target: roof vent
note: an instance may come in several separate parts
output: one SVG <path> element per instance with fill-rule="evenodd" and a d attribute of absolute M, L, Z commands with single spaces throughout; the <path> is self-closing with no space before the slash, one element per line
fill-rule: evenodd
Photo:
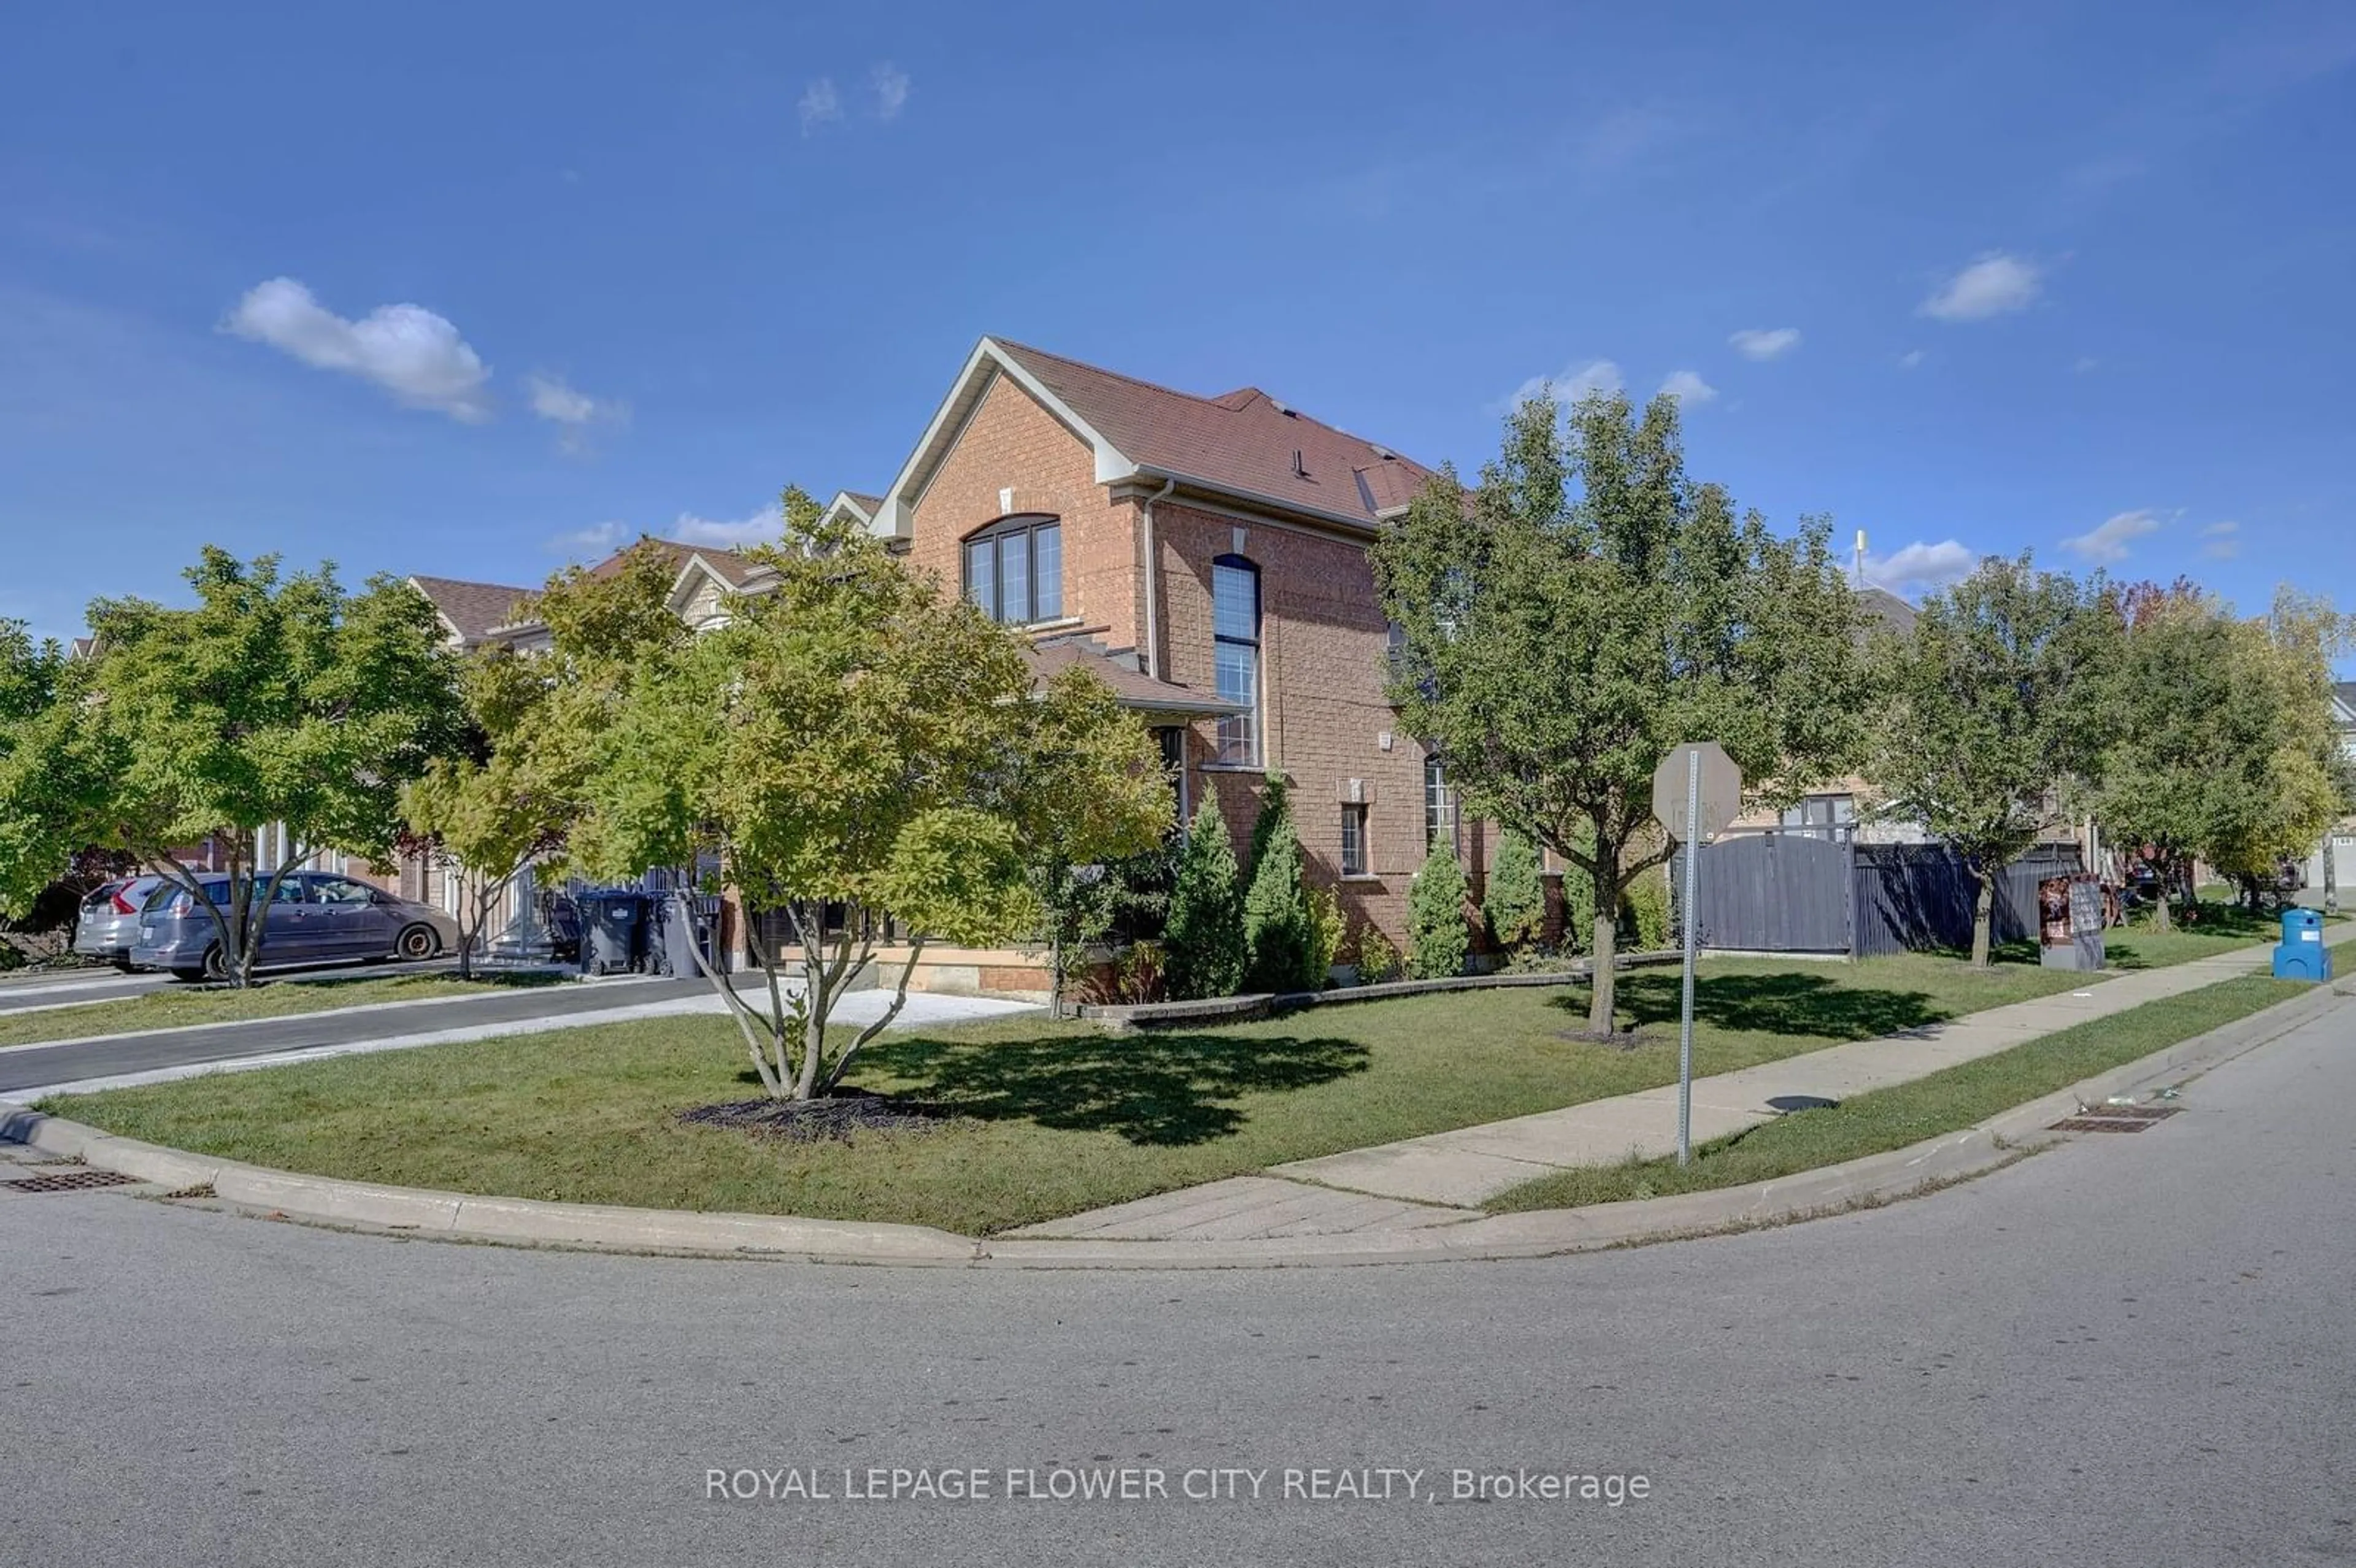
<path fill-rule="evenodd" d="M 1396 461 L 1398 456 L 1394 451 L 1376 443 L 1371 449 L 1384 461 Z"/>
<path fill-rule="evenodd" d="M 1293 417 L 1293 411 L 1280 400 L 1271 398 L 1268 400 L 1277 411 L 1288 417 Z"/>
<path fill-rule="evenodd" d="M 1294 449 L 1292 455 L 1292 470 L 1298 477 L 1305 478 L 1309 477 L 1302 453 L 1300 449 Z"/>

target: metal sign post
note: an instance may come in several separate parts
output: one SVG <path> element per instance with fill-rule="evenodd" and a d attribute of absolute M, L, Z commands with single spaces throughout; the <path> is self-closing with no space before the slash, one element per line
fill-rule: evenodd
<path fill-rule="evenodd" d="M 1698 851 L 1702 842 L 1728 826 L 1740 813 L 1741 773 L 1716 741 L 1705 741 L 1681 746 L 1662 762 L 1654 777 L 1654 814 L 1683 849 L 1685 858 L 1681 909 L 1683 970 L 1679 1065 L 1678 1161 L 1681 1168 L 1690 1162 L 1692 1059 L 1698 943 Z"/>
<path fill-rule="evenodd" d="M 1697 944 L 1697 899 L 1698 865 L 1697 838 L 1688 838 L 1684 847 L 1684 881 L 1681 909 L 1683 963 L 1678 1111 L 1678 1165 L 1685 1168 L 1690 1161 L 1692 1061 Z M 1687 751 L 1687 824 L 1697 824 L 1700 817 L 1701 754 L 1697 749 Z"/>

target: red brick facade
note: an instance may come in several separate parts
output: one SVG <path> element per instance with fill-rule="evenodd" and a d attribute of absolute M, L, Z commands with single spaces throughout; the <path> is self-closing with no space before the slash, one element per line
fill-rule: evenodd
<path fill-rule="evenodd" d="M 1157 584 L 1149 617 L 1145 551 L 1147 500 L 1161 485 L 1098 483 L 1090 444 L 1010 378 L 996 379 L 912 502 L 908 560 L 957 592 L 962 539 L 1008 514 L 1053 514 L 1063 522 L 1063 617 L 1051 635 L 1084 635 L 1113 650 L 1136 649 L 1149 672 L 1201 693 L 1215 691 L 1211 586 L 1214 558 L 1238 555 L 1259 569 L 1261 601 L 1261 766 L 1216 766 L 1215 720 L 1186 725 L 1186 809 L 1209 795 L 1218 800 L 1240 850 L 1248 842 L 1269 768 L 1286 775 L 1312 880 L 1338 887 L 1352 927 L 1369 923 L 1405 947 L 1407 888 L 1427 850 L 1423 748 L 1400 731 L 1382 691 L 1388 627 L 1376 596 L 1365 531 L 1178 489 L 1151 506 Z M 1367 872 L 1340 877 L 1344 802 L 1365 805 Z M 1470 824 L 1462 835 L 1469 868 L 1483 864 Z"/>

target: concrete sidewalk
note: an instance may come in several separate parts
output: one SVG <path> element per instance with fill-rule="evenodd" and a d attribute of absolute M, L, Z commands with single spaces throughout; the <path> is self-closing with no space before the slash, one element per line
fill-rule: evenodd
<path fill-rule="evenodd" d="M 1264 1175 L 1237 1178 L 1052 1221 L 1013 1233 L 1026 1237 L 1130 1241 L 1198 1238 L 1221 1241 L 1418 1231 L 1472 1221 L 1487 1198 L 1555 1170 L 1675 1155 L 1677 1089 L 1672 1085 L 1580 1104 L 1563 1109 L 1278 1166 Z M 2093 980 L 2085 987 L 1881 1038 L 1852 1042 L 1694 1081 L 1692 1134 L 1697 1145 L 1757 1125 L 1810 1101 L 1836 1101 L 1913 1080 L 2061 1029 L 2254 972 L 2273 949 L 2260 945 L 2163 968 Z"/>

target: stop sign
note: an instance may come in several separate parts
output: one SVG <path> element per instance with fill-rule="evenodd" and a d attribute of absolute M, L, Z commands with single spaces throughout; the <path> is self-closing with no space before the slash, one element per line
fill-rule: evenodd
<path fill-rule="evenodd" d="M 1673 840 L 1680 843 L 1714 837 L 1740 814 L 1742 784 L 1741 772 L 1717 741 L 1701 741 L 1678 746 L 1660 763 L 1653 778 L 1653 809 Z M 1688 825 L 1687 813 L 1690 760 L 1698 757 L 1700 811 L 1697 822 Z"/>

